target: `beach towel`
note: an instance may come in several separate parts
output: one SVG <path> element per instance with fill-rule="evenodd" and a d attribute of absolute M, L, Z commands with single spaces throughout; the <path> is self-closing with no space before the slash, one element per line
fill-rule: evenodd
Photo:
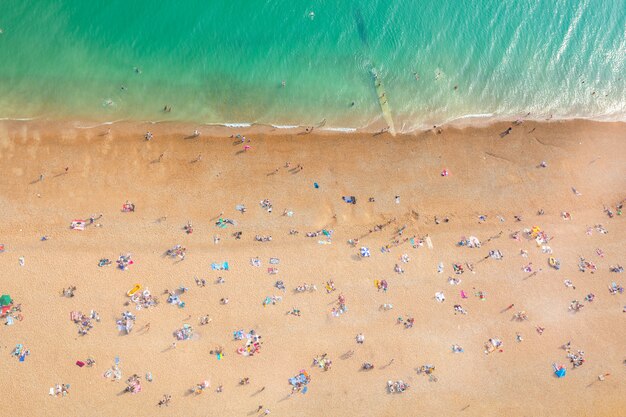
<path fill-rule="evenodd" d="M 73 230 L 77 230 L 82 231 L 85 229 L 86 223 L 84 220 L 73 220 L 70 227 Z"/>
<path fill-rule="evenodd" d="M 296 386 L 300 384 L 307 385 L 310 380 L 310 379 L 307 374 L 303 371 L 301 371 L 301 373 L 289 379 L 289 383 L 293 386 Z"/>
<path fill-rule="evenodd" d="M 468 240 L 467 241 L 467 246 L 471 248 L 479 248 L 481 247 L 481 243 L 478 238 L 477 238 L 474 236 L 470 236 Z"/>
<path fill-rule="evenodd" d="M 75 322 L 79 322 L 82 318 L 83 316 L 81 312 L 76 311 L 72 311 L 70 314 L 70 319 Z"/>
<path fill-rule="evenodd" d="M 229 266 L 228 262 L 224 262 L 222 263 L 212 263 L 211 266 L 212 270 L 229 270 Z"/>

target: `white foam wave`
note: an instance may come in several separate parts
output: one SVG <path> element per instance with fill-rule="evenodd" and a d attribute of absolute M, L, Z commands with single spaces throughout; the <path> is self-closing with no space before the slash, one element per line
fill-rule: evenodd
<path fill-rule="evenodd" d="M 116 123 L 122 122 L 126 119 L 118 119 L 120 120 L 111 121 L 107 121 L 100 123 L 88 126 L 74 126 L 78 129 L 90 129 L 103 126 L 107 126 L 112 125 Z"/>
<path fill-rule="evenodd" d="M 323 127 L 325 128 L 320 128 L 320 130 L 328 131 L 341 132 L 356 132 L 357 130 L 357 128 L 347 127 Z"/>
<path fill-rule="evenodd" d="M 0 118 L 0 121 L 32 121 L 38 119 L 38 117 L 22 118 L 11 118 L 8 117 L 4 118 Z"/>
<path fill-rule="evenodd" d="M 222 126 L 233 128 L 238 128 L 251 127 L 252 125 L 252 123 L 223 123 Z"/>

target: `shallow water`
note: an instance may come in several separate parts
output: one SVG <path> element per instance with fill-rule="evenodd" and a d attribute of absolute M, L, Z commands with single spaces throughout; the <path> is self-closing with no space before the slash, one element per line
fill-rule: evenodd
<path fill-rule="evenodd" d="M 374 122 L 384 124 L 372 74 L 374 68 L 384 80 L 386 96 L 397 129 L 405 131 L 466 117 L 519 117 L 531 112 L 531 117 L 626 119 L 626 3 L 622 0 L 573 0 L 441 2 L 408 0 L 330 1 L 186 1 L 183 8 L 178 3 L 118 0 L 83 2 L 63 0 L 54 2 L 4 2 L 0 4 L 0 118 L 62 117 L 85 118 L 101 121 L 125 119 L 194 121 L 201 123 L 264 123 L 278 125 L 310 125 L 326 120 L 326 127 L 364 127 Z M 172 112 L 162 112 L 165 105 L 172 106 Z"/>

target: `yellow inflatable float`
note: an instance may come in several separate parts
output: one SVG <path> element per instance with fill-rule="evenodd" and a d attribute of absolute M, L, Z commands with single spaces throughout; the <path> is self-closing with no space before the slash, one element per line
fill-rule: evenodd
<path fill-rule="evenodd" d="M 138 292 L 141 288 L 141 285 L 139 284 L 135 284 L 135 286 L 127 292 L 127 296 L 131 297 L 132 296 Z"/>

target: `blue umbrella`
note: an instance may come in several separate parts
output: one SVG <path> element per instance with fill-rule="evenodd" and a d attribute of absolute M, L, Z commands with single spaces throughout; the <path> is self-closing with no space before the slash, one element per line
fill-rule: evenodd
<path fill-rule="evenodd" d="M 370 253 L 369 248 L 363 247 L 360 248 L 360 253 L 362 257 L 369 257 L 370 255 Z"/>

